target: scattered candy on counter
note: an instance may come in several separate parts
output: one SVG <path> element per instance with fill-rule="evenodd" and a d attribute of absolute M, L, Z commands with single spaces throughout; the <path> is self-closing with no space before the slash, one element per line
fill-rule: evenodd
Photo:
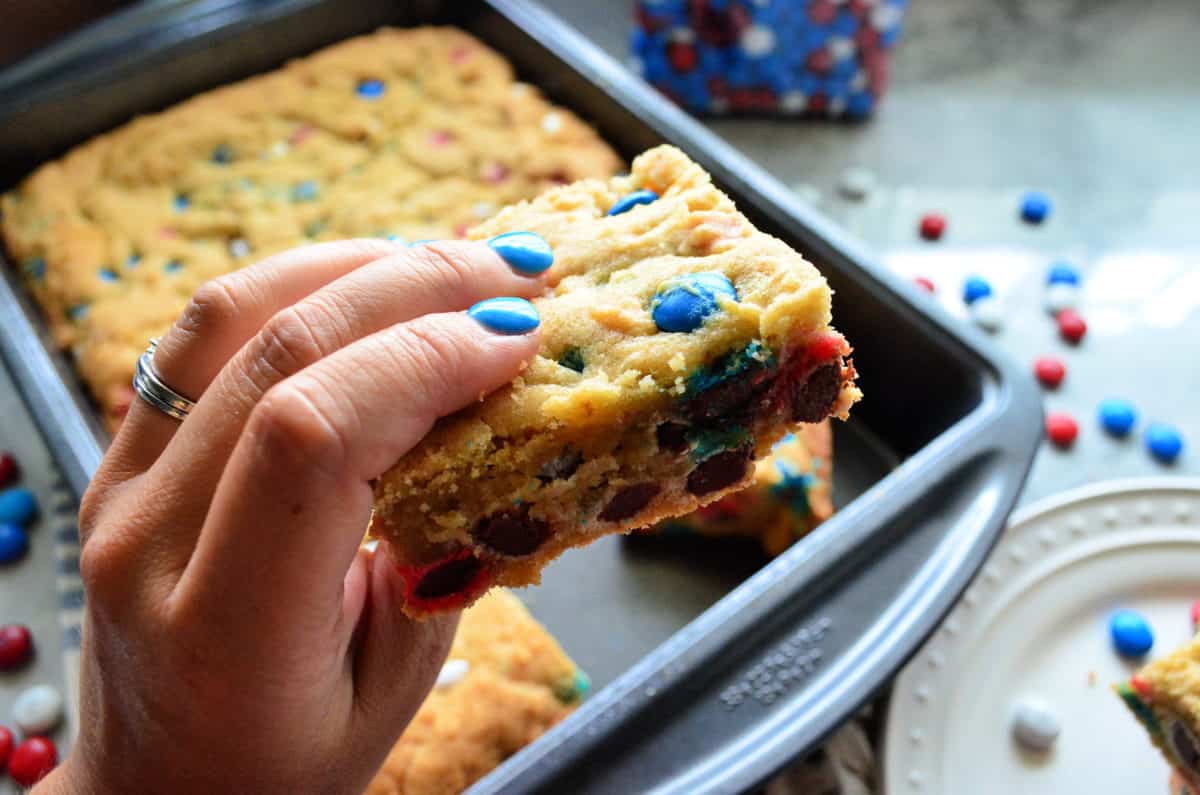
<path fill-rule="evenodd" d="M 1117 653 L 1126 658 L 1141 658 L 1152 648 L 1154 641 L 1153 633 L 1148 623 L 1142 615 L 1135 611 L 1127 609 L 1115 611 L 1110 617 L 1109 626 L 1111 639 Z"/>
<path fill-rule="evenodd" d="M 1151 455 L 1160 461 L 1169 464 L 1174 462 L 1182 452 L 1184 444 L 1181 434 L 1172 426 L 1165 423 L 1155 422 L 1147 426 L 1145 433 L 1145 443 Z"/>
<path fill-rule="evenodd" d="M 938 213 L 927 213 L 921 217 L 918 228 L 920 236 L 924 239 L 930 241 L 934 241 L 938 240 L 943 236 L 946 226 L 946 220 L 944 216 Z"/>
<path fill-rule="evenodd" d="M 24 529 L 17 524 L 0 523 L 0 564 L 9 564 L 21 559 L 28 552 L 28 536 Z"/>
<path fill-rule="evenodd" d="M 15 480 L 18 473 L 18 467 L 15 459 L 8 451 L 0 452 L 0 487 L 7 486 L 11 481 Z"/>
<path fill-rule="evenodd" d="M 1102 401 L 1099 406 L 1098 413 L 1101 426 L 1109 434 L 1118 437 L 1124 437 L 1128 435 L 1136 423 L 1136 412 L 1132 404 L 1125 400 L 1117 398 L 1109 398 Z"/>
<path fill-rule="evenodd" d="M 1021 218 L 1028 223 L 1039 224 L 1047 218 L 1051 209 L 1050 199 L 1043 193 L 1039 191 L 1029 191 L 1024 194 L 1021 200 L 1020 211 Z"/>
<path fill-rule="evenodd" d="M 24 787 L 31 787 L 52 770 L 57 763 L 57 751 L 53 742 L 46 737 L 31 737 L 20 743 L 13 751 L 9 759 L 8 770 L 9 774 L 16 783 Z"/>
<path fill-rule="evenodd" d="M 1087 326 L 1083 318 L 1074 309 L 1065 309 L 1057 314 L 1056 320 L 1060 335 L 1064 339 L 1073 344 L 1078 344 L 1086 334 Z"/>
<path fill-rule="evenodd" d="M 936 294 L 936 286 L 933 281 L 925 277 L 916 277 L 912 281 L 920 288 L 930 294 Z"/>
<path fill-rule="evenodd" d="M 22 666 L 31 659 L 33 650 L 32 637 L 30 631 L 26 626 L 15 624 L 0 627 L 0 670 L 10 670 Z"/>
<path fill-rule="evenodd" d="M 435 682 L 435 688 L 440 689 L 448 689 L 465 678 L 470 668 L 470 664 L 467 660 L 456 658 L 451 658 L 444 663 Z"/>
<path fill-rule="evenodd" d="M 1068 414 L 1061 412 L 1051 412 L 1046 415 L 1045 424 L 1045 429 L 1047 437 L 1054 445 L 1060 448 L 1068 448 L 1074 443 L 1078 434 L 1078 426 L 1076 421 Z"/>
<path fill-rule="evenodd" d="M 1055 283 L 1048 286 L 1045 292 L 1044 305 L 1048 313 L 1054 316 L 1067 309 L 1076 309 L 1079 304 L 1079 288 L 1073 284 L 1063 283 Z"/>
<path fill-rule="evenodd" d="M 1061 731 L 1060 723 L 1057 716 L 1048 705 L 1040 700 L 1032 698 L 1024 698 L 1014 708 L 1011 727 L 1013 736 L 1017 743 L 1027 750 L 1040 753 L 1048 751 L 1053 747 Z"/>
<path fill-rule="evenodd" d="M 831 0 L 760 0 L 731 3 L 726 0 L 692 0 L 686 3 L 642 0 L 635 5 L 637 25 L 631 38 L 632 67 L 668 98 L 692 111 L 705 114 L 741 112 L 862 118 L 869 115 L 886 88 L 890 68 L 888 52 L 898 38 L 906 0 L 835 2 Z"/>
<path fill-rule="evenodd" d="M 31 687 L 19 694 L 13 705 L 13 720 L 26 735 L 37 735 L 46 733 L 58 725 L 63 717 L 63 699 L 58 690 L 51 686 L 42 684 Z"/>
<path fill-rule="evenodd" d="M 842 172 L 838 185 L 838 190 L 841 195 L 848 199 L 859 201 L 866 199 L 873 191 L 876 185 L 876 177 L 870 170 L 860 167 L 851 167 Z"/>
<path fill-rule="evenodd" d="M 23 488 L 12 488 L 0 493 L 0 523 L 10 523 L 24 526 L 29 524 L 36 518 L 38 511 L 37 502 L 32 492 Z"/>
<path fill-rule="evenodd" d="M 991 285 L 984 278 L 977 276 L 970 276 L 964 281 L 963 296 L 963 301 L 969 305 L 977 300 L 986 296 L 991 296 L 993 292 Z"/>
<path fill-rule="evenodd" d="M 1192 603 L 1190 610 L 1190 616 L 1193 632 L 1196 632 L 1200 631 L 1200 599 Z"/>
<path fill-rule="evenodd" d="M 1076 286 L 1080 286 L 1081 280 L 1079 271 L 1072 265 L 1064 261 L 1058 261 L 1052 264 L 1047 274 L 1047 285 L 1062 284 L 1068 284 Z"/>
<path fill-rule="evenodd" d="M 6 727 L 0 725 L 0 769 L 4 768 L 12 752 L 14 744 L 14 737 L 12 731 Z"/>
<path fill-rule="evenodd" d="M 998 299 L 993 296 L 982 296 L 970 304 L 970 316 L 976 324 L 988 332 L 996 332 L 1003 328 L 1004 321 L 1004 313 Z"/>
<path fill-rule="evenodd" d="M 1034 363 L 1034 375 L 1042 385 L 1048 388 L 1057 388 L 1065 378 L 1066 372 L 1065 364 L 1060 359 L 1050 356 L 1043 356 L 1036 359 Z"/>

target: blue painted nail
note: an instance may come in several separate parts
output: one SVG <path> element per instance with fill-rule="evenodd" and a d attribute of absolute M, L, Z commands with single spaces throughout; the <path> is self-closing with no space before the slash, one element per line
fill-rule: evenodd
<path fill-rule="evenodd" d="M 468 310 L 468 314 L 486 328 L 494 332 L 513 335 L 526 333 L 538 327 L 540 318 L 536 308 L 527 300 L 516 297 L 500 297 L 485 300 L 477 303 Z"/>
<path fill-rule="evenodd" d="M 515 270 L 524 275 L 536 275 L 550 268 L 554 260 L 553 252 L 549 244 L 540 236 L 535 233 L 519 231 L 497 235 L 488 241 L 488 245 Z"/>

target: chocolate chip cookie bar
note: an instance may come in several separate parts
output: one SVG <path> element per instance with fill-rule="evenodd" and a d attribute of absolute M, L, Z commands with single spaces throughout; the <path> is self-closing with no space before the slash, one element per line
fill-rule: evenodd
<path fill-rule="evenodd" d="M 783 437 L 771 450 L 771 454 L 756 463 L 752 484 L 746 489 L 731 493 L 687 516 L 666 521 L 650 530 L 666 534 L 696 534 L 713 537 L 737 536 L 758 539 L 767 555 L 777 556 L 832 515 L 831 485 L 832 469 L 832 430 L 828 421 L 801 425 L 798 430 Z"/>
<path fill-rule="evenodd" d="M 1167 760 L 1193 788 L 1200 788 L 1200 635 L 1188 644 L 1166 656 L 1147 665 L 1127 681 L 1114 686 L 1117 693 L 1146 730 L 1152 743 L 1159 749 Z"/>
<path fill-rule="evenodd" d="M 859 396 L 847 341 L 831 327 L 831 290 L 815 268 L 783 242 L 753 228 L 703 170 L 678 150 L 664 145 L 638 156 L 628 177 L 578 182 L 505 210 L 470 232 L 477 239 L 517 230 L 539 233 L 555 251 L 548 294 L 534 300 L 543 330 L 539 355 L 515 382 L 439 423 L 425 439 L 376 481 L 372 534 L 391 543 L 408 585 L 405 610 L 415 616 L 468 604 L 491 586 L 537 583 L 543 565 L 569 547 L 583 545 L 603 534 L 628 531 L 692 511 L 752 482 L 755 464 L 794 424 L 844 416 Z"/>
<path fill-rule="evenodd" d="M 380 771 L 367 789 L 365 795 L 453 795 L 463 791 L 569 714 L 589 690 L 589 680 L 512 594 L 498 588 L 463 613 L 452 647 L 434 688 L 388 756 Z"/>
<path fill-rule="evenodd" d="M 548 103 L 534 87 L 517 81 L 508 62 L 477 39 L 453 27 L 387 30 L 334 45 L 273 72 L 206 93 L 166 111 L 134 120 L 43 166 L 0 200 L 0 227 L 10 260 L 37 299 L 58 343 L 73 353 L 75 364 L 114 428 L 132 399 L 130 384 L 138 355 L 173 323 L 198 285 L 274 253 L 309 242 L 359 237 L 457 238 L 501 207 L 584 177 L 610 177 L 624 165 L 594 131 L 571 113 Z"/>

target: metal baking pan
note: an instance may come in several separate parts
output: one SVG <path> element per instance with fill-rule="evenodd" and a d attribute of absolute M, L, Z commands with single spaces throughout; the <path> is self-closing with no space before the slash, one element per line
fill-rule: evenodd
<path fill-rule="evenodd" d="M 865 398 L 836 436 L 835 492 L 841 512 L 778 559 L 767 563 L 752 546 L 693 539 L 611 538 L 567 554 L 547 569 L 544 584 L 520 594 L 593 678 L 599 689 L 572 716 L 475 786 L 471 792 L 673 793 L 736 792 L 750 788 L 817 743 L 881 688 L 939 622 L 980 565 L 1014 504 L 1038 443 L 1040 406 L 1035 387 L 977 332 L 958 323 L 906 287 L 828 221 L 796 201 L 782 185 L 640 82 L 576 32 L 527 0 L 453 0 L 400 3 L 390 0 L 209 0 L 160 4 L 122 12 L 0 75 L 0 187 L 8 187 L 42 162 L 138 113 L 159 109 L 207 88 L 260 72 L 334 41 L 386 25 L 448 23 L 470 31 L 509 57 L 523 77 L 591 122 L 626 158 L 666 140 L 699 161 L 756 224 L 808 254 L 836 289 L 835 322 L 853 343 Z M 7 269 L 0 287 L 0 346 L 72 484 L 81 491 L 107 442 L 79 385 Z"/>

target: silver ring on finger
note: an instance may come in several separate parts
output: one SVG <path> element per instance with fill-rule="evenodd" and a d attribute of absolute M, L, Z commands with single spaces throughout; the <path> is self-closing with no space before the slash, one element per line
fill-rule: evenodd
<path fill-rule="evenodd" d="M 138 358 L 132 386 L 136 394 L 149 404 L 176 420 L 183 421 L 195 405 L 194 401 L 180 394 L 163 382 L 153 368 L 153 357 L 159 339 L 150 339 L 149 348 Z"/>

